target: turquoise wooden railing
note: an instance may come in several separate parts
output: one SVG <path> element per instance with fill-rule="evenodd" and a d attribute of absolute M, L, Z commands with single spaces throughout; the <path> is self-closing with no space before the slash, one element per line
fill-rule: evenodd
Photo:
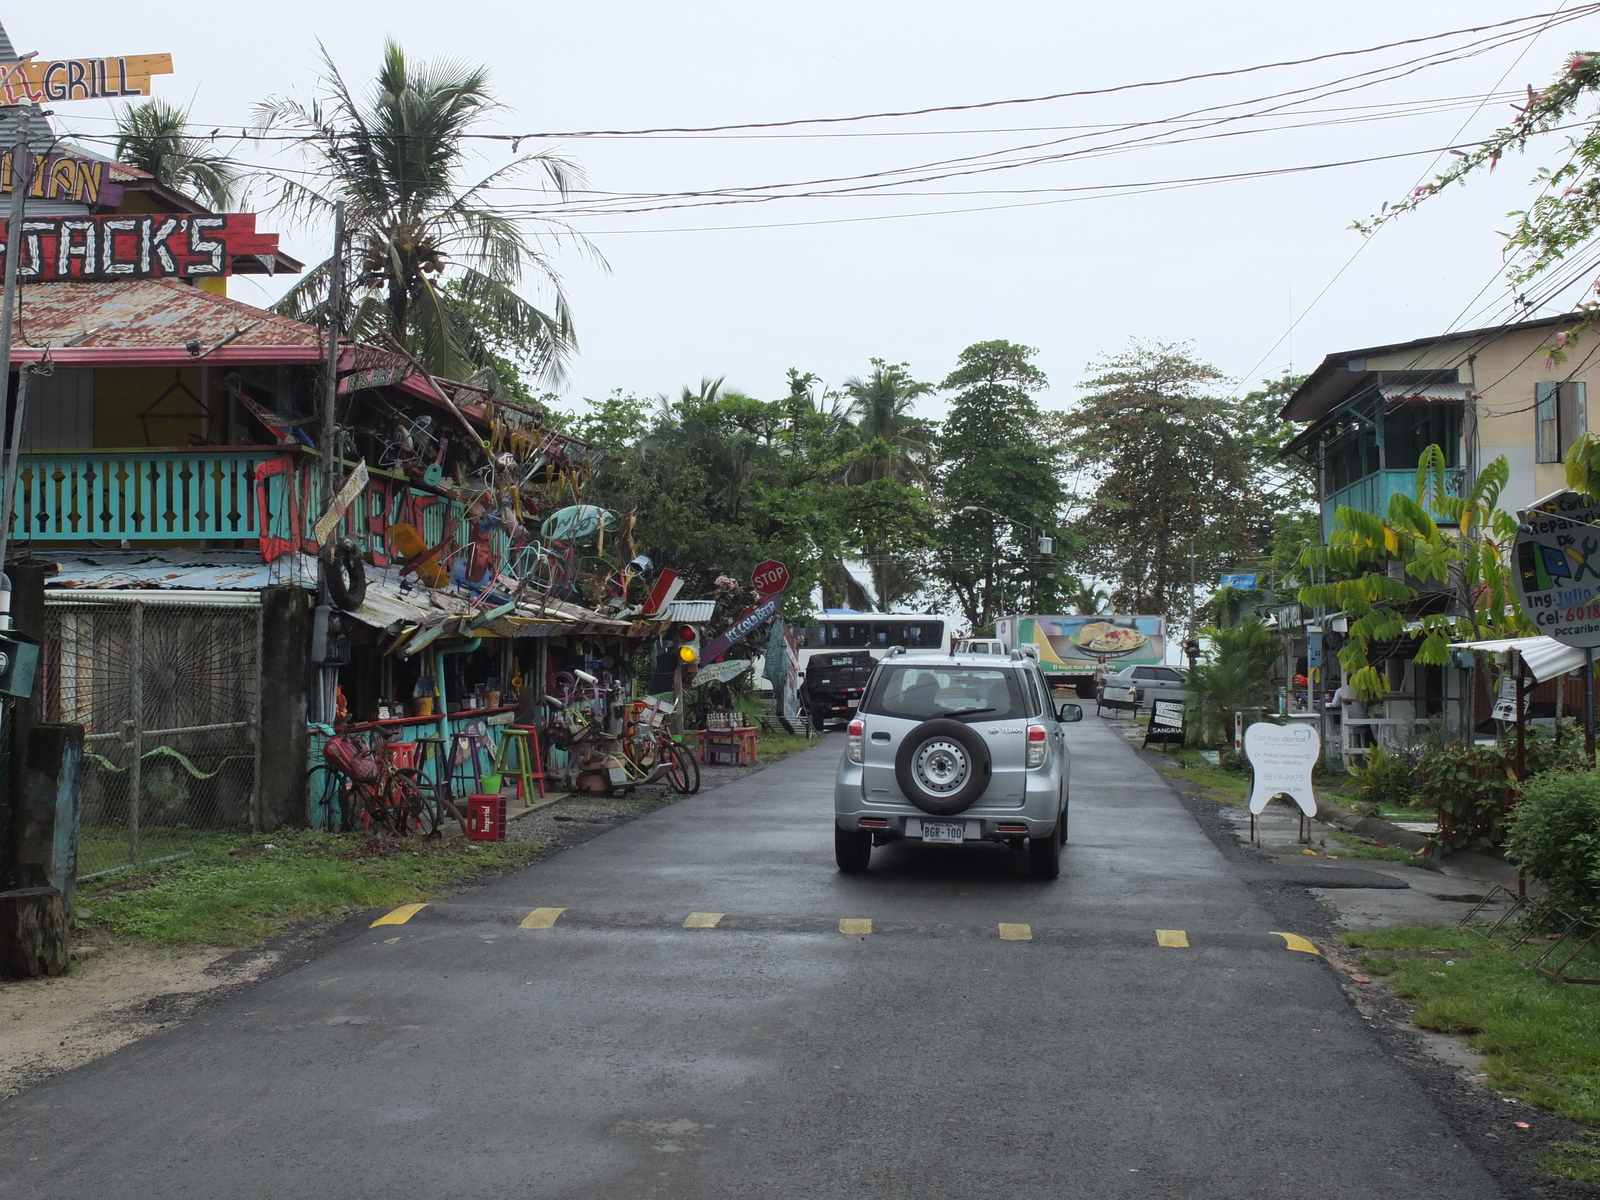
<path fill-rule="evenodd" d="M 310 530 L 321 510 L 320 463 L 314 455 L 260 448 L 139 449 L 23 452 L 19 456 L 19 482 L 13 510 L 13 536 L 20 541 L 184 542 L 202 540 L 260 542 L 271 557 L 287 548 L 307 549 Z M 374 473 L 369 487 L 360 493 L 340 524 L 339 534 L 354 537 L 379 562 L 386 553 L 382 531 L 399 520 L 415 524 L 429 546 L 449 536 L 459 547 L 470 534 L 459 503 L 412 488 L 407 481 Z"/>
<path fill-rule="evenodd" d="M 19 540 L 60 541 L 88 540 L 173 541 L 208 539 L 256 539 L 255 470 L 272 452 L 210 448 L 193 450 L 97 450 L 20 453 L 18 487 L 13 508 L 14 536 Z"/>

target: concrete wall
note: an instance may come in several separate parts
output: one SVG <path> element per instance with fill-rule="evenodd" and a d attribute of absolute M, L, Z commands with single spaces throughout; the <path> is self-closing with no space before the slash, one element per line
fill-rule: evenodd
<path fill-rule="evenodd" d="M 309 636 L 313 594 L 299 587 L 268 587 L 261 591 L 263 628 L 261 760 L 260 776 L 261 820 L 264 831 L 286 825 L 300 827 L 307 825 L 306 782 L 309 754 L 309 737 L 306 727 Z"/>

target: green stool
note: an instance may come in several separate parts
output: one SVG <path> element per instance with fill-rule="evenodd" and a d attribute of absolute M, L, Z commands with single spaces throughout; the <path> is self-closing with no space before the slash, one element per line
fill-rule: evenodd
<path fill-rule="evenodd" d="M 494 765 L 495 772 L 504 778 L 515 781 L 518 796 L 525 805 L 532 803 L 532 792 L 535 786 L 541 799 L 545 796 L 545 776 L 537 730 L 531 725 L 512 725 L 503 730 Z"/>

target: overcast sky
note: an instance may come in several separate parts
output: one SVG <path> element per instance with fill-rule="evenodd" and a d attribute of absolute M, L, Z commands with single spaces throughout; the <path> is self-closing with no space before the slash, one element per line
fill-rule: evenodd
<path fill-rule="evenodd" d="M 1534 162 L 1518 159 L 1384 231 L 1365 248 L 1349 223 L 1415 186 L 1435 159 L 1416 155 L 1337 169 L 1101 198 L 1050 190 L 1269 170 L 1420 151 L 1479 136 L 1511 116 L 1507 100 L 1482 97 L 1548 80 L 1571 49 L 1600 47 L 1600 18 L 1589 16 L 1538 38 L 1304 104 L 1294 129 L 1123 151 L 914 185 L 896 197 L 813 198 L 573 220 L 609 263 L 608 271 L 570 248 L 552 248 L 574 303 L 582 345 L 565 396 L 669 392 L 709 374 L 762 398 L 781 395 L 789 366 L 837 383 L 883 356 L 937 382 L 969 342 L 1000 337 L 1038 347 L 1052 406 L 1068 403 L 1090 360 L 1139 338 L 1192 342 L 1196 353 L 1241 380 L 1312 366 L 1325 353 L 1506 319 L 1497 232 L 1527 195 Z M 196 8 L 182 19 L 156 21 L 138 4 L 21 5 L 1 17 L 19 50 L 50 58 L 171 51 L 177 71 L 156 81 L 157 94 L 188 107 L 200 127 L 239 125 L 266 94 L 314 94 L 319 39 L 351 80 L 371 78 L 386 34 L 418 57 L 486 62 L 505 107 L 486 128 L 513 133 L 743 124 L 966 104 L 1136 83 L 1355 49 L 1552 10 L 1559 0 L 1345 0 L 1341 4 L 1227 3 L 830 3 L 784 6 L 744 3 L 335 3 L 280 0 L 270 5 Z M 1044 155 L 1090 146 L 1081 127 L 1150 121 L 1338 80 L 1473 40 L 1467 36 L 1364 56 L 1117 94 L 891 120 L 781 129 L 760 137 L 571 138 L 545 144 L 579 161 L 601 193 L 668 193 L 851 176 L 1073 137 Z M 103 134 L 112 108 L 102 101 L 58 105 L 58 129 Z M 267 219 L 293 255 L 315 262 L 327 232 Z M 504 142 L 483 145 L 484 172 L 511 157 Z M 271 295 L 240 278 L 232 294 L 265 304 Z M 1119 135 L 1171 137 L 1170 124 Z"/>

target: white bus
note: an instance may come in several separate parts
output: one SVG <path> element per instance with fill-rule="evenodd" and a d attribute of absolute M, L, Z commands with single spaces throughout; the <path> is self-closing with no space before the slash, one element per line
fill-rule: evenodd
<path fill-rule="evenodd" d="M 830 609 L 815 623 L 797 628 L 800 668 L 802 673 L 811 659 L 820 653 L 851 650 L 866 650 L 880 660 L 891 648 L 902 647 L 909 652 L 949 653 L 951 646 L 949 623 L 944 617 L 933 614 L 866 613 Z"/>

